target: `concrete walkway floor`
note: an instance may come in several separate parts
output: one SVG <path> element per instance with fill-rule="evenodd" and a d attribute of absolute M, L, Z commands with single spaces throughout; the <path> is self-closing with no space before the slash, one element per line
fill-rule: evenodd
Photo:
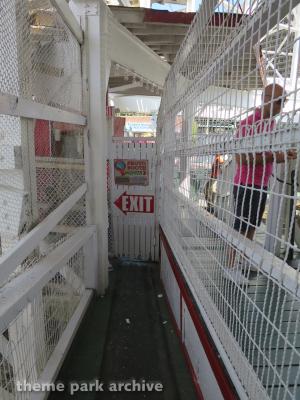
<path fill-rule="evenodd" d="M 53 393 L 49 396 L 49 400 L 74 399 L 82 399 L 125 400 L 129 399 L 186 400 L 196 400 L 196 395 L 191 377 L 185 361 L 175 329 L 171 319 L 165 299 L 165 295 L 159 277 L 159 266 L 155 264 L 136 262 L 124 260 L 114 260 L 113 265 L 113 270 L 110 274 L 110 286 L 105 296 L 93 300 L 76 336 L 57 380 L 64 383 L 66 388 L 70 388 L 70 382 L 74 382 L 73 389 L 78 389 L 76 383 L 83 386 L 71 396 L 70 392 Z M 87 383 L 96 383 L 96 379 L 103 386 L 91 387 L 92 391 L 85 391 Z"/>

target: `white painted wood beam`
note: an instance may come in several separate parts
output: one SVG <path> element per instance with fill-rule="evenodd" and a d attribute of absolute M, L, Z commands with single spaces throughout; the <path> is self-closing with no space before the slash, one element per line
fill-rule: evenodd
<path fill-rule="evenodd" d="M 120 93 L 129 89 L 137 88 L 138 87 L 142 87 L 142 85 L 138 82 L 134 83 L 133 83 L 116 87 L 109 89 L 109 93 Z"/>
<path fill-rule="evenodd" d="M 57 376 L 65 358 L 68 353 L 70 347 L 79 327 L 89 305 L 92 299 L 93 292 L 90 290 L 85 290 L 81 300 L 67 326 L 59 340 L 54 350 L 47 363 L 45 368 L 39 378 L 37 383 L 40 384 L 47 382 L 54 382 Z M 41 392 L 32 392 L 30 399 L 33 400 L 44 400 L 48 397 L 49 393 Z"/>
<path fill-rule="evenodd" d="M 146 36 L 148 37 L 143 38 L 143 42 L 148 45 L 157 44 L 163 44 L 172 45 L 172 44 L 176 45 L 176 44 L 180 45 L 182 41 L 182 38 L 179 36 L 165 35 L 161 36 L 151 35 Z"/>
<path fill-rule="evenodd" d="M 88 185 L 84 184 L 78 189 L 38 225 L 33 229 L 24 237 L 10 250 L 0 258 L 0 282 L 3 282 L 7 280 L 9 276 L 22 261 L 31 253 L 48 234 L 62 219 L 82 197 L 86 192 Z"/>
<path fill-rule="evenodd" d="M 80 229 L 72 236 L 55 249 L 31 269 L 20 275 L 0 290 L 0 331 L 2 332 L 6 330 L 11 321 L 15 319 L 19 312 L 25 308 L 28 303 L 32 302 L 35 297 L 39 294 L 42 289 L 57 273 L 75 253 L 85 245 L 95 232 L 95 227 L 90 227 Z"/>
<path fill-rule="evenodd" d="M 142 24 L 144 19 L 144 15 L 145 13 L 143 9 L 137 8 L 133 9 L 132 7 L 129 9 L 125 9 L 121 7 L 117 7 L 112 6 L 110 9 L 116 19 L 121 23 L 137 23 Z"/>
<path fill-rule="evenodd" d="M 163 88 L 163 86 L 167 75 L 171 66 L 161 60 L 161 58 L 139 39 L 124 27 L 110 14 L 111 39 L 110 44 L 110 52 L 112 61 L 125 66 L 139 75 Z"/>
<path fill-rule="evenodd" d="M 69 111 L 60 110 L 60 109 L 39 103 L 31 100 L 8 94 L 4 94 L 0 92 L 0 114 L 8 115 L 27 118 L 38 119 L 61 122 L 69 123 L 84 126 L 86 125 L 86 117 Z"/>
<path fill-rule="evenodd" d="M 50 0 L 50 1 L 53 6 L 57 11 L 71 31 L 76 38 L 79 43 L 82 44 L 83 42 L 83 33 L 79 23 L 78 22 L 73 13 L 70 9 L 66 0 Z"/>

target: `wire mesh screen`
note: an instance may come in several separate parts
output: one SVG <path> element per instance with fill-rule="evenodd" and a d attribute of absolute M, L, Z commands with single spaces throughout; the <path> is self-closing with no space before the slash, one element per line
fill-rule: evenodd
<path fill-rule="evenodd" d="M 166 82 L 159 115 L 161 174 L 161 224 L 205 312 L 205 317 L 217 337 L 219 352 L 229 361 L 245 395 L 252 399 L 296 399 L 300 397 L 300 341 L 299 311 L 300 231 L 299 226 L 300 182 L 299 165 L 300 131 L 299 118 L 300 104 L 299 81 L 300 15 L 299 0 L 217 2 L 204 0 L 177 55 Z"/>
<path fill-rule="evenodd" d="M 0 115 L 0 133 L 2 140 L 0 144 L 0 201 L 1 207 L 0 220 L 1 250 L 3 254 L 14 245 L 19 239 L 47 216 L 85 182 L 85 175 L 83 141 L 83 128 L 76 125 L 39 120 L 32 120 L 2 115 Z M 67 215 L 61 223 L 67 230 L 71 227 L 78 227 L 86 224 L 85 197 Z"/>
<path fill-rule="evenodd" d="M 38 213 L 38 219 L 42 220 L 73 193 L 85 180 L 84 156 L 83 145 L 83 128 L 75 125 L 58 123 L 38 120 L 35 123 L 35 150 L 37 201 Z M 66 217 L 63 223 L 67 225 L 79 226 L 85 224 L 85 205 L 83 199 L 78 205 L 77 210 L 73 209 Z"/>
<path fill-rule="evenodd" d="M 35 120 L 0 114 L 0 202 L 1 206 L 0 219 L 1 253 L 4 253 L 16 244 L 20 237 L 48 215 L 75 191 L 84 181 L 83 142 L 83 128 L 75 125 L 42 120 Z M 28 100 L 36 102 L 37 106 L 44 105 L 78 114 L 82 113 L 82 86 L 80 45 L 57 11 L 49 0 L 0 0 L 0 22 L 1 28 L 0 39 L 0 92 L 5 104 L 10 95 L 18 96 L 18 100 Z M 65 226 L 79 226 L 85 224 L 85 204 L 83 199 L 79 205 L 68 214 L 63 222 Z M 34 104 L 30 103 L 33 109 Z"/>
<path fill-rule="evenodd" d="M 61 121 L 75 121 L 84 125 L 85 119 L 80 117 L 82 110 L 81 50 L 79 44 L 50 0 L 0 0 L 0 114 L 0 149 L 0 225 L 1 253 L 5 253 L 15 245 L 18 240 L 67 200 L 63 208 L 65 213 L 60 209 L 55 215 L 64 216 L 56 226 L 46 223 L 36 228 L 41 234 L 38 242 L 34 233 L 12 252 L 13 263 L 7 267 L 5 263 L 9 257 L 1 260 L 3 268 L 0 286 L 1 307 L 0 330 L 0 399 L 29 399 L 33 395 L 29 391 L 18 388 L 18 382 L 36 382 L 53 367 L 53 360 L 48 361 L 62 339 L 66 343 L 68 334 L 72 330 L 90 295 L 85 289 L 85 258 L 89 229 L 78 232 L 77 228 L 86 224 L 85 198 L 79 194 L 84 192 L 84 186 L 74 194 L 85 180 L 83 141 L 84 127 Z M 37 110 L 45 120 L 33 120 L 31 115 L 37 115 Z M 26 302 L 21 300 L 25 290 Z M 61 122 L 55 122 L 57 115 Z"/>
<path fill-rule="evenodd" d="M 19 96 L 62 109 L 82 111 L 80 46 L 62 20 L 58 13 L 49 0 L 1 0 L 0 7 L 1 42 L 0 47 L 0 68 L 1 72 L 0 83 L 0 92 Z"/>
<path fill-rule="evenodd" d="M 31 392 L 20 386 L 26 382 L 30 383 L 37 382 L 65 329 L 81 299 L 84 292 L 84 262 L 83 249 L 79 249 L 67 262 L 43 287 L 33 300 L 27 303 L 26 307 L 10 322 L 5 331 L 1 332 L 0 351 L 0 393 L 1 399 L 19 399 L 26 400 L 31 398 Z"/>

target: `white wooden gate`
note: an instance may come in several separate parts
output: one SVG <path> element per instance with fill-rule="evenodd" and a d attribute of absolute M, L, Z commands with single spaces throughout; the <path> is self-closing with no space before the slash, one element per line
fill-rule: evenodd
<path fill-rule="evenodd" d="M 110 251 L 115 256 L 122 257 L 128 257 L 132 259 L 148 260 L 157 261 L 159 244 L 158 235 L 158 226 L 155 213 L 156 207 L 155 189 L 156 185 L 156 165 L 157 163 L 155 138 L 126 138 L 114 137 L 112 140 L 108 172 L 109 177 L 108 181 L 110 224 L 109 233 Z"/>

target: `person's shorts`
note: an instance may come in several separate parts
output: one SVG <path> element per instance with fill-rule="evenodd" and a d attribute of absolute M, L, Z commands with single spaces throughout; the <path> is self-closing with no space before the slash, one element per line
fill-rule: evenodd
<path fill-rule="evenodd" d="M 234 229 L 241 232 L 246 232 L 248 228 L 254 228 L 258 227 L 261 223 L 262 218 L 265 208 L 267 197 L 266 191 L 261 191 L 261 188 L 265 190 L 268 188 L 263 188 L 256 186 L 242 186 L 234 185 L 233 191 L 234 201 L 234 213 L 235 211 Z"/>

